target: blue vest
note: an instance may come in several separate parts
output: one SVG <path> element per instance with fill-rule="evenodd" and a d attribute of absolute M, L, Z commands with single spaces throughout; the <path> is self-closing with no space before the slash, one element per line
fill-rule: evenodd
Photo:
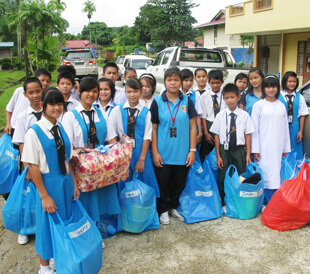
<path fill-rule="evenodd" d="M 96 107 L 94 107 L 97 114 L 99 118 L 99 122 L 97 122 L 95 123 L 96 129 L 96 134 L 99 141 L 99 144 L 94 145 L 97 147 L 100 145 L 104 145 L 104 142 L 106 138 L 107 132 L 107 126 L 105 118 L 103 116 L 101 111 Z M 72 109 L 74 110 L 71 110 L 78 122 L 82 130 L 83 134 L 84 144 L 86 145 L 88 142 L 88 134 L 89 128 L 90 126 L 88 122 L 87 127 L 87 129 L 85 123 L 85 122 L 83 118 L 76 109 Z"/>
<path fill-rule="evenodd" d="M 248 112 L 251 117 L 252 110 L 254 103 L 255 103 L 261 99 L 257 97 L 254 93 L 254 91 L 252 96 L 250 93 L 246 94 L 246 112 Z"/>
<path fill-rule="evenodd" d="M 158 151 L 162 158 L 164 165 L 186 165 L 186 160 L 189 152 L 190 146 L 190 130 L 189 125 L 188 102 L 188 96 L 183 95 L 181 101 L 179 97 L 174 105 L 171 101 L 164 101 L 163 102 L 162 96 L 158 96 L 153 99 L 156 100 L 158 107 L 158 112 L 159 122 L 157 130 L 157 135 Z M 177 138 L 170 138 L 170 129 L 172 126 L 172 120 L 170 112 L 167 103 L 168 102 L 171 110 L 172 116 L 174 117 L 176 113 L 178 106 L 180 101 L 180 105 L 176 118 L 174 126 L 177 130 Z"/>
<path fill-rule="evenodd" d="M 301 142 L 297 142 L 297 136 L 300 129 L 299 124 L 299 119 L 298 114 L 299 110 L 300 98 L 300 93 L 296 91 L 295 95 L 296 93 L 295 99 L 293 103 L 293 121 L 289 126 L 290 137 L 291 149 L 296 151 L 297 153 L 297 160 L 299 160 L 303 159 L 303 153 L 302 140 Z M 281 102 L 283 102 L 286 108 L 286 109 L 288 113 L 288 103 L 285 99 L 281 93 L 280 94 L 279 98 Z"/>

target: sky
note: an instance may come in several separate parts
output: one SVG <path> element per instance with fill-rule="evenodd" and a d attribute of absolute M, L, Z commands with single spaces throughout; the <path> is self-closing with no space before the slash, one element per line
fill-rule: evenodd
<path fill-rule="evenodd" d="M 116 27 L 126 25 L 133 26 L 136 16 L 138 16 L 140 9 L 147 1 L 145 0 L 92 0 L 96 7 L 96 12 L 92 15 L 91 21 L 105 22 L 108 27 Z M 200 5 L 192 10 L 192 14 L 198 22 L 197 25 L 209 22 L 216 15 L 219 10 L 224 8 L 229 5 L 243 2 L 243 0 L 192 0 L 195 3 Z M 66 32 L 76 34 L 80 33 L 84 26 L 88 24 L 87 14 L 82 12 L 84 6 L 83 3 L 87 0 L 63 0 L 66 4 L 66 9 L 61 15 L 68 21 L 70 25 Z"/>

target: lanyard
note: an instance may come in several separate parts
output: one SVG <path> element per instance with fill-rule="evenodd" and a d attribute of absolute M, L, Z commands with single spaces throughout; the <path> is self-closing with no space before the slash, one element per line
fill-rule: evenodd
<path fill-rule="evenodd" d="M 179 101 L 178 105 L 177 110 L 174 117 L 173 118 L 172 113 L 167 99 L 167 103 L 171 116 L 173 128 L 174 126 L 174 125 L 176 118 L 179 108 L 181 100 Z"/>

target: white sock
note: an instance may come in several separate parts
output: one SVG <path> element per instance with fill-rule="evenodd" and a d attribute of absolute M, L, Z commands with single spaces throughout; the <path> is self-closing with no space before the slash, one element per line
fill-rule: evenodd
<path fill-rule="evenodd" d="M 50 266 L 49 265 L 45 266 L 40 265 L 41 274 L 43 274 L 49 270 L 50 268 Z"/>

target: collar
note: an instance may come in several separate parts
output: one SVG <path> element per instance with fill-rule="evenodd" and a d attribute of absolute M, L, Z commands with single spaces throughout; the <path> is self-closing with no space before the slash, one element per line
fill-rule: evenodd
<path fill-rule="evenodd" d="M 227 115 L 231 115 L 229 114 L 234 113 L 237 117 L 240 112 L 240 108 L 238 106 L 234 111 L 230 111 L 228 107 L 227 107 L 226 111 Z"/>
<path fill-rule="evenodd" d="M 31 112 L 37 112 L 38 113 L 42 111 L 42 108 L 40 111 L 36 111 L 29 105 L 27 109 L 27 113 L 28 115 L 33 113 Z"/>
<path fill-rule="evenodd" d="M 140 112 L 142 111 L 143 107 L 143 105 L 139 102 L 134 108 L 138 109 Z M 127 100 L 126 102 L 123 106 L 123 109 L 130 108 L 130 106 Z"/>
<path fill-rule="evenodd" d="M 104 111 L 107 107 L 114 107 L 114 102 L 113 104 L 112 98 L 105 107 L 102 107 L 101 103 L 99 99 L 98 98 L 94 104 L 99 106 L 100 109 L 101 107 Z"/>
<path fill-rule="evenodd" d="M 195 92 L 192 90 L 187 90 L 189 91 L 185 94 L 187 95 L 191 95 Z"/>
<path fill-rule="evenodd" d="M 48 119 L 47 120 L 43 114 L 41 120 L 40 118 L 40 123 L 42 123 L 42 124 L 46 129 L 47 127 L 47 130 L 51 131 L 51 130 L 54 125 L 55 124 L 51 123 Z M 55 125 L 58 125 L 57 120 Z"/>
<path fill-rule="evenodd" d="M 79 113 L 85 110 L 85 109 L 80 102 L 79 105 L 75 108 Z M 95 112 L 95 110 L 93 106 L 94 105 L 92 105 L 90 110 L 94 110 Z"/>
<path fill-rule="evenodd" d="M 281 91 L 281 92 L 283 96 L 283 97 L 287 97 L 285 96 L 288 95 L 288 92 L 285 90 Z M 294 91 L 290 94 L 293 95 L 295 98 L 296 96 L 296 92 Z"/>
<path fill-rule="evenodd" d="M 221 89 L 220 91 L 216 93 L 211 90 L 210 91 L 211 97 L 213 95 L 217 95 L 219 99 L 221 97 L 222 91 Z"/>
<path fill-rule="evenodd" d="M 167 90 L 165 90 L 162 94 L 161 96 L 163 101 L 168 101 L 167 95 L 166 94 Z M 179 96 L 178 96 L 181 101 L 183 98 L 183 92 L 179 91 Z"/>

